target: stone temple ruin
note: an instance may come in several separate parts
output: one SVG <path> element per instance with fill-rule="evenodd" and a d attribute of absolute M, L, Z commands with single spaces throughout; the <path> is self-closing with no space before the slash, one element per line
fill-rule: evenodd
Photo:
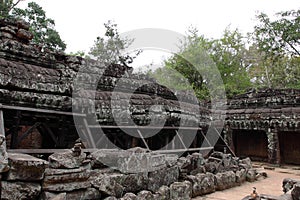
<path fill-rule="evenodd" d="M 0 147 L 1 199 L 158 199 L 165 200 L 172 199 L 183 200 L 236 186 L 246 181 L 254 181 L 262 175 L 252 168 L 250 158 L 277 164 L 284 163 L 300 164 L 300 146 L 296 144 L 299 138 L 300 102 L 300 90 L 254 90 L 229 100 L 226 110 L 214 110 L 224 117 L 225 125 L 220 132 L 216 129 L 219 139 L 215 147 L 206 135 L 211 122 L 211 110 L 208 104 L 200 102 L 191 94 L 187 92 L 174 92 L 145 76 L 132 74 L 131 67 L 119 65 L 106 66 L 100 62 L 67 55 L 59 52 L 51 52 L 29 42 L 33 36 L 29 31 L 29 25 L 22 20 L 0 20 L 0 131 L 1 143 Z M 48 161 L 28 155 L 28 154 L 48 156 Z M 179 158 L 176 153 L 190 152 Z M 157 134 L 151 136 L 153 130 L 158 130 Z M 213 151 L 220 150 L 225 153 Z"/>
<path fill-rule="evenodd" d="M 225 130 L 228 143 L 238 156 L 248 156 L 253 159 L 266 161 L 271 163 L 278 164 L 286 163 L 287 164 L 300 164 L 300 147 L 298 143 L 300 136 L 300 90 L 295 90 L 289 89 L 283 90 L 279 90 L 265 89 L 267 90 L 252 91 L 246 94 L 237 96 L 230 101 L 226 113 L 226 125 Z"/>

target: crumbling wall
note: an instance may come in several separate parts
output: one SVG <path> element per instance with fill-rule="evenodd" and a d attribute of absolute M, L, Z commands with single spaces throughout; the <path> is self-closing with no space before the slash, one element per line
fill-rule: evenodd
<path fill-rule="evenodd" d="M 167 118 L 167 124 L 178 125 L 181 118 L 184 126 L 204 125 L 208 120 L 209 113 L 205 107 L 199 105 L 197 99 L 187 92 L 181 95 L 180 104 L 174 92 L 167 88 L 158 84 L 153 80 L 147 76 L 135 75 L 131 73 L 132 69 L 130 67 L 114 64 L 107 66 L 103 62 L 92 60 L 87 60 L 80 57 L 68 56 L 60 52 L 50 52 L 37 45 L 31 44 L 32 35 L 29 31 L 29 25 L 23 21 L 9 20 L 0 20 L 0 38 L 1 42 L 0 51 L 0 103 L 4 104 L 22 106 L 36 108 L 41 108 L 65 111 L 72 111 L 72 105 L 79 110 L 75 111 L 96 115 L 99 123 L 108 124 L 114 124 L 114 118 L 113 113 L 119 113 L 121 115 L 129 111 L 129 115 L 137 125 L 145 125 L 149 124 L 151 111 L 158 113 L 156 116 L 157 122 L 163 118 Z M 152 105 L 161 105 L 159 109 L 150 110 Z M 127 115 L 125 117 L 117 116 L 125 124 Z M 130 99 L 129 107 L 125 102 Z"/>

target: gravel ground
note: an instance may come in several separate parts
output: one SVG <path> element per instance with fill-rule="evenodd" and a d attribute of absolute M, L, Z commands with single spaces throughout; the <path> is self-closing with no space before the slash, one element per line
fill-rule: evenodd
<path fill-rule="evenodd" d="M 292 178 L 300 180 L 300 167 L 292 166 L 286 166 L 279 168 L 270 169 L 267 165 L 256 163 L 255 162 L 254 166 L 259 167 L 264 167 L 267 173 L 268 177 L 265 179 L 261 180 L 251 183 L 247 182 L 241 186 L 222 191 L 220 191 L 207 195 L 195 198 L 192 200 L 206 200 L 210 199 L 215 200 L 240 200 L 244 197 L 248 195 L 252 192 L 252 187 L 256 187 L 258 194 L 265 194 L 278 196 L 283 194 L 282 189 L 282 180 L 285 178 Z"/>

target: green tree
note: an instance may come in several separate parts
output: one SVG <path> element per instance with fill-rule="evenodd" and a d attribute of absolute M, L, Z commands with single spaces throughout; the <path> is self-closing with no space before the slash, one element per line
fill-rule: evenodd
<path fill-rule="evenodd" d="M 12 11 L 12 16 L 16 18 L 21 18 L 30 23 L 30 29 L 31 31 L 34 35 L 32 42 L 38 45 L 40 45 L 44 48 L 52 50 L 56 50 L 63 51 L 66 49 L 66 45 L 62 40 L 59 34 L 55 29 L 55 21 L 52 19 L 47 17 L 45 12 L 41 6 L 34 2 L 30 2 L 29 4 L 28 2 L 28 7 L 24 9 L 16 8 L 15 7 Z"/>
<path fill-rule="evenodd" d="M 226 29 L 221 39 L 206 39 L 203 35 L 199 35 L 197 29 L 194 28 L 189 30 L 188 34 L 182 43 L 180 52 L 176 55 L 165 61 L 165 67 L 173 69 L 183 75 L 190 83 L 198 98 L 208 98 L 212 88 L 208 91 L 207 84 L 213 81 L 216 73 L 220 73 L 222 79 L 226 90 L 226 92 L 229 97 L 243 92 L 247 89 L 251 87 L 250 79 L 247 73 L 248 64 L 244 61 L 243 56 L 246 51 L 245 44 L 242 39 L 242 35 L 237 30 L 231 31 Z M 212 66 L 216 66 L 216 72 Z M 223 87 L 217 84 L 215 87 Z M 202 75 L 206 73 L 206 77 Z"/>
<path fill-rule="evenodd" d="M 0 19 L 6 18 L 10 16 L 9 15 L 10 11 L 18 5 L 20 1 L 21 1 L 23 0 L 18 0 L 14 2 L 13 0 L 0 0 Z"/>
<path fill-rule="evenodd" d="M 111 21 L 106 22 L 108 23 L 104 23 L 104 25 L 106 29 L 105 36 L 103 37 L 97 37 L 97 38 L 90 50 L 89 54 L 96 59 L 108 64 L 114 63 L 115 64 L 122 64 L 127 66 L 127 65 L 131 64 L 136 56 L 139 55 L 140 51 L 134 52 L 136 53 L 132 56 L 128 54 L 123 55 L 123 51 L 127 48 L 133 43 L 134 39 L 124 38 L 121 37 L 117 28 L 117 24 L 116 24 Z"/>
<path fill-rule="evenodd" d="M 262 72 L 261 75 L 256 77 L 258 84 L 262 83 L 262 86 L 265 86 L 275 88 L 289 88 L 300 87 L 298 82 L 300 67 L 299 63 L 300 49 L 300 10 L 292 10 L 290 11 L 277 13 L 274 20 L 271 20 L 270 17 L 263 13 L 257 15 L 258 24 L 255 26 L 255 30 L 252 34 L 253 44 L 255 52 L 255 57 L 258 58 L 250 71 L 258 71 Z"/>

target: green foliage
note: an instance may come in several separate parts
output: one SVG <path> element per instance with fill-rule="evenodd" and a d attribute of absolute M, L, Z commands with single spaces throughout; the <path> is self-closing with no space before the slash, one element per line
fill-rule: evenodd
<path fill-rule="evenodd" d="M 99 60 L 105 63 L 109 64 L 111 63 L 127 65 L 131 64 L 136 56 L 139 55 L 140 51 L 136 52 L 135 56 L 131 56 L 128 54 L 123 55 L 122 52 L 131 45 L 134 40 L 133 39 L 125 38 L 121 38 L 117 28 L 117 24 L 112 23 L 112 21 L 108 21 L 107 23 L 103 23 L 106 29 L 105 36 L 103 37 L 97 37 L 96 41 L 95 41 L 93 46 L 90 50 L 89 54 Z"/>
<path fill-rule="evenodd" d="M 275 58 L 284 54 L 295 55 L 300 56 L 300 10 L 296 11 L 292 10 L 291 11 L 281 12 L 276 14 L 278 19 L 272 21 L 266 14 L 260 13 L 257 17 L 259 24 L 255 26 L 254 38 L 259 47 L 261 51 L 265 52 L 265 56 L 271 56 Z"/>
<path fill-rule="evenodd" d="M 251 71 L 260 71 L 262 75 L 255 81 L 262 86 L 266 86 L 274 88 L 299 88 L 299 77 L 300 65 L 299 61 L 300 51 L 300 10 L 295 11 L 291 10 L 292 11 L 281 12 L 276 14 L 276 20 L 271 20 L 265 13 L 260 13 L 257 17 L 259 23 L 252 34 L 253 42 L 256 49 L 255 57 L 256 57 L 255 67 L 252 67 Z"/>
<path fill-rule="evenodd" d="M 210 94 L 211 93 L 220 89 L 223 87 L 222 83 L 217 81 L 216 74 L 220 73 L 222 79 L 228 96 L 232 96 L 243 92 L 247 89 L 251 87 L 250 79 L 247 73 L 247 67 L 246 62 L 243 61 L 243 56 L 246 50 L 244 42 L 242 40 L 242 36 L 237 30 L 231 31 L 226 29 L 222 37 L 222 38 L 214 40 L 205 38 L 203 35 L 199 35 L 197 29 L 190 29 L 188 34 L 182 43 L 180 52 L 169 59 L 165 61 L 165 70 L 172 69 L 183 75 L 188 81 L 198 98 L 202 99 L 209 98 Z M 181 89 L 183 85 L 174 83 L 173 85 L 180 89 Z M 160 71 L 154 74 L 167 74 Z M 178 82 L 176 78 L 173 82 Z"/>
<path fill-rule="evenodd" d="M 12 12 L 12 16 L 18 18 L 22 18 L 28 22 L 30 23 L 30 30 L 33 32 L 34 36 L 32 42 L 38 45 L 40 45 L 44 48 L 52 50 L 56 50 L 63 51 L 66 49 L 66 45 L 62 40 L 60 37 L 59 33 L 55 30 L 55 23 L 53 19 L 49 18 L 46 17 L 46 14 L 42 7 L 38 5 L 38 4 L 34 2 L 30 2 L 29 4 L 28 2 L 28 6 L 26 9 L 14 8 Z"/>
<path fill-rule="evenodd" d="M 18 3 L 22 0 L 18 0 L 14 2 L 13 0 L 0 0 L 0 19 L 7 18 L 9 17 L 9 14 L 12 9 L 16 6 L 18 5 Z"/>

